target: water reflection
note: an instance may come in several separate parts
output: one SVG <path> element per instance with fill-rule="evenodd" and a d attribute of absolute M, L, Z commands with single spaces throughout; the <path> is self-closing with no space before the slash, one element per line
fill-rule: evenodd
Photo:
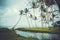
<path fill-rule="evenodd" d="M 58 39 L 59 36 L 57 34 L 53 34 L 43 33 L 38 33 L 28 32 L 20 31 L 16 30 L 16 33 L 19 35 L 26 37 L 31 37 L 38 38 L 40 40 L 44 39 L 45 40 L 57 40 L 55 39 L 59 40 Z"/>

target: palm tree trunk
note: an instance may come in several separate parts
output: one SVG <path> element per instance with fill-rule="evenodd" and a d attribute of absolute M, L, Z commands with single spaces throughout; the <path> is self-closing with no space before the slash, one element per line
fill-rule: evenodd
<path fill-rule="evenodd" d="M 12 29 L 14 29 L 20 21 L 22 16 L 20 16 L 17 22 L 13 27 Z"/>

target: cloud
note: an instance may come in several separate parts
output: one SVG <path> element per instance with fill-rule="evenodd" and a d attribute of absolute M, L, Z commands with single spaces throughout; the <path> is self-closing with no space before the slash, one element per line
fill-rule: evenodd
<path fill-rule="evenodd" d="M 27 5 L 29 1 L 30 1 L 32 0 L 27 1 L 29 0 L 7 0 L 7 4 L 6 5 L 7 7 L 3 8 L 5 7 L 0 8 L 0 20 L 1 18 L 0 22 L 0 26 L 14 26 L 17 22 L 20 16 L 19 13 L 20 13 L 19 10 L 24 10 L 25 8 L 29 8 L 30 6 L 31 5 L 27 6 Z M 22 16 L 21 22 L 18 22 L 20 23 L 16 26 L 21 27 L 19 26 L 24 27 L 29 27 L 26 17 L 27 16 Z M 37 17 L 40 18 L 41 17 L 38 17 L 40 15 L 39 10 L 40 9 L 36 9 L 35 12 Z M 41 22 L 37 22 L 36 20 L 36 23 L 38 26 L 41 26 Z M 34 27 L 35 27 L 35 21 L 33 19 L 32 21 L 34 22 L 32 22 Z M 32 8 L 31 10 L 30 10 L 32 15 L 34 15 Z M 31 21 L 32 20 L 29 21 L 30 23 Z M 29 17 L 28 19 L 30 19 Z M 8 5 L 9 5 L 10 6 L 8 6 Z M 21 24 L 21 25 L 20 26 L 20 24 Z M 31 24 L 31 26 L 32 26 L 32 25 Z"/>
<path fill-rule="evenodd" d="M 11 26 L 15 25 L 18 20 L 20 15 L 19 14 L 19 10 L 21 10 L 25 8 L 26 6 L 27 0 L 21 0 L 23 1 L 19 0 L 6 0 L 6 4 L 7 3 L 5 6 L 7 7 L 2 7 L 0 10 L 0 20 L 1 18 L 0 22 L 0 26 Z M 3 2 L 3 4 L 4 4 L 4 3 Z"/>

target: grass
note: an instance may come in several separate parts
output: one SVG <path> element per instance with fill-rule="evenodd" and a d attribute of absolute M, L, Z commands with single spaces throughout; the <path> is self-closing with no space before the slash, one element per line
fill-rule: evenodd
<path fill-rule="evenodd" d="M 18 40 L 39 40 L 37 38 L 31 37 L 27 37 L 19 36 L 15 39 Z"/>
<path fill-rule="evenodd" d="M 49 27 L 41 28 L 43 27 L 38 28 L 40 27 L 36 27 L 34 28 L 17 28 L 16 30 L 28 31 L 32 31 L 35 32 L 33 31 L 45 32 L 57 32 L 60 28 L 56 27 L 56 28 L 51 27 L 47 28 Z"/>

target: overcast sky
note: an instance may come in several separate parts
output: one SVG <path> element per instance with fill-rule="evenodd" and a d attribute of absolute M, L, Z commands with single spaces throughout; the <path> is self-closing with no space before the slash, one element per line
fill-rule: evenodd
<path fill-rule="evenodd" d="M 0 0 L 0 26 L 9 26 L 7 27 L 11 26 L 11 27 L 15 25 L 18 20 L 20 16 L 19 14 L 19 10 L 21 10 L 25 8 L 29 8 L 31 6 L 27 3 L 31 0 L 28 1 L 26 0 Z M 29 26 L 27 21 L 26 16 L 22 16 L 21 22 L 18 22 L 20 23 L 16 26 L 21 27 L 28 27 Z M 37 25 L 40 26 L 41 26 L 38 20 Z M 33 27 L 35 25 L 33 20 L 32 19 L 33 23 Z M 35 9 L 36 13 L 38 12 L 38 10 L 36 11 Z M 39 15 L 39 14 L 35 14 L 38 15 Z M 33 13 L 32 11 L 31 13 Z M 28 5 L 28 6 L 27 7 L 27 5 Z M 59 13 L 59 12 L 58 11 L 58 13 Z M 31 26 L 32 26 L 32 25 L 31 24 Z"/>

